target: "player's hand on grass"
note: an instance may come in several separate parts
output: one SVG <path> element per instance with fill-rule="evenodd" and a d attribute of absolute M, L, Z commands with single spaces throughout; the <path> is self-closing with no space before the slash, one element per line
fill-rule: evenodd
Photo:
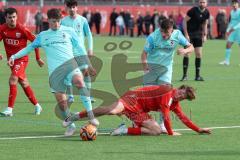
<path fill-rule="evenodd" d="M 181 133 L 177 132 L 173 132 L 173 136 L 178 136 L 183 135 Z"/>
<path fill-rule="evenodd" d="M 14 60 L 11 56 L 8 61 L 8 65 L 11 66 L 15 65 L 14 64 Z"/>
<path fill-rule="evenodd" d="M 0 55 L 0 60 L 2 60 L 3 59 L 3 55 L 1 53 Z"/>
<path fill-rule="evenodd" d="M 41 67 L 45 64 L 43 60 L 39 59 L 38 58 L 37 62 L 40 67 Z"/>
<path fill-rule="evenodd" d="M 201 128 L 198 133 L 203 134 L 211 134 L 211 130 L 207 128 Z"/>

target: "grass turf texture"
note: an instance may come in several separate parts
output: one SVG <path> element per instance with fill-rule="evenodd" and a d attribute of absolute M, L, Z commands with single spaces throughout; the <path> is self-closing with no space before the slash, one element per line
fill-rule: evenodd
<path fill-rule="evenodd" d="M 178 137 L 162 136 L 124 136 L 120 137 L 98 136 L 96 141 L 92 142 L 84 142 L 80 141 L 77 130 L 76 136 L 68 138 L 22 139 L 12 140 L 6 140 L 0 139 L 0 155 L 2 160 L 23 160 L 42 159 L 48 160 L 82 159 L 102 159 L 106 160 L 123 159 L 166 159 L 203 160 L 238 159 L 240 156 L 240 143 L 238 140 L 240 129 L 221 129 L 213 130 L 211 136 L 203 135 L 199 135 L 191 131 L 182 131 L 183 135 Z M 207 41 L 204 46 L 201 75 L 205 78 L 205 82 L 196 82 L 193 80 L 195 75 L 194 58 L 194 54 L 191 56 L 189 68 L 189 80 L 185 83 L 194 86 L 197 90 L 197 100 L 188 103 L 188 101 L 181 103 L 185 112 L 189 117 L 191 108 L 192 116 L 192 120 L 201 127 L 226 126 L 235 126 L 240 124 L 239 115 L 239 98 L 240 91 L 239 78 L 240 62 L 239 51 L 236 45 L 232 49 L 231 65 L 228 67 L 217 65 L 224 58 L 225 46 L 225 41 L 212 40 L 214 41 Z M 39 68 L 34 59 L 34 54 L 31 54 L 31 59 L 27 71 L 29 81 L 43 109 L 41 116 L 33 116 L 34 108 L 27 99 L 19 85 L 18 88 L 18 95 L 16 101 L 14 112 L 14 116 L 6 118 L 0 117 L 0 138 L 36 136 L 62 135 L 65 130 L 61 126 L 61 121 L 56 118 L 54 114 L 54 108 L 56 104 L 54 97 L 49 91 L 48 80 L 47 65 L 43 68 Z M 122 54 L 128 55 L 128 63 L 138 63 L 140 60 L 140 55 L 145 42 L 144 38 L 122 38 L 94 37 L 94 48 L 96 56 L 102 60 L 103 66 L 96 80 L 93 84 L 94 89 L 102 90 L 116 95 L 111 79 L 111 63 L 113 55 Z M 2 61 L 0 64 L 1 69 L 0 74 L 1 87 L 0 96 L 0 104 L 2 110 L 7 105 L 9 68 L 6 65 L 6 61 Z M 183 83 L 179 81 L 182 75 L 182 57 L 175 55 L 173 71 L 173 84 L 175 87 L 179 86 Z M 123 121 L 129 124 L 131 123 L 124 118 L 106 116 L 99 118 L 102 128 L 114 128 Z M 128 51 L 122 50 L 117 46 L 116 50 L 110 52 L 104 51 L 104 45 L 109 42 L 114 42 L 118 45 L 124 40 L 132 41 L 132 46 Z M 78 98 L 79 97 L 75 97 L 75 102 L 72 107 L 72 111 L 77 111 L 83 108 Z M 176 118 L 172 117 L 173 128 L 185 128 Z M 138 73 L 129 73 L 127 77 L 132 78 L 140 74 Z M 77 122 L 78 130 L 85 122 Z M 95 107 L 101 103 L 101 100 L 97 99 Z M 41 54 L 42 57 L 45 61 L 45 55 Z M 3 46 L 1 46 L 1 53 L 3 50 Z M 158 113 L 153 115 L 158 117 Z"/>

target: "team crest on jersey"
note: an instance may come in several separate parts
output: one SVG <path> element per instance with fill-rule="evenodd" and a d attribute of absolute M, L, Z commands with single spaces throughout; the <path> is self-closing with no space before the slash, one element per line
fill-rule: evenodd
<path fill-rule="evenodd" d="M 65 40 L 66 36 L 63 32 L 63 37 Z"/>
<path fill-rule="evenodd" d="M 78 23 L 77 28 L 80 29 L 81 25 L 79 24 Z"/>
<path fill-rule="evenodd" d="M 21 33 L 17 32 L 16 33 L 16 37 L 19 38 L 21 37 Z"/>
<path fill-rule="evenodd" d="M 170 44 L 173 48 L 174 44 L 174 41 L 172 40 L 171 39 Z"/>

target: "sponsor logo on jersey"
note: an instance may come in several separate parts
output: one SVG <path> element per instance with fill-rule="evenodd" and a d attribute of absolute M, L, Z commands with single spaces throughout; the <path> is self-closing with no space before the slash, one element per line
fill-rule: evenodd
<path fill-rule="evenodd" d="M 19 44 L 19 40 L 11 39 L 7 39 L 9 38 L 5 39 L 5 42 L 10 45 L 13 45 L 17 46 Z"/>
<path fill-rule="evenodd" d="M 21 37 L 21 33 L 17 32 L 16 33 L 16 37 L 19 38 Z"/>

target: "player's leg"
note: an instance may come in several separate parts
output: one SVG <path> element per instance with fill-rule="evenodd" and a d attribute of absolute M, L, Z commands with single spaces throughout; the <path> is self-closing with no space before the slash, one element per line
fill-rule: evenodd
<path fill-rule="evenodd" d="M 88 89 L 89 93 L 91 95 L 91 78 L 90 74 L 88 70 L 88 66 L 83 66 L 81 70 L 83 74 L 84 78 L 84 82 L 87 89 Z M 89 97 L 91 98 L 91 102 L 94 103 L 95 101 L 93 97 L 91 96 Z"/>
<path fill-rule="evenodd" d="M 91 121 L 89 122 L 97 126 L 98 124 L 99 126 L 99 124 L 98 120 L 94 117 L 94 115 L 92 111 L 92 106 L 90 96 L 90 94 L 84 82 L 82 73 L 78 69 L 74 71 L 72 78 L 72 82 L 79 90 L 80 98 L 87 112 L 89 120 Z"/>
<path fill-rule="evenodd" d="M 233 31 L 228 37 L 226 45 L 225 56 L 225 57 L 224 61 L 222 61 L 218 64 L 223 65 L 228 65 L 226 66 L 230 65 L 231 48 L 233 44 L 234 41 L 238 39 L 237 31 Z"/>
<path fill-rule="evenodd" d="M 9 81 L 9 92 L 8 103 L 8 107 L 5 108 L 1 113 L 2 116 L 13 116 L 13 110 L 17 94 L 17 89 L 18 77 L 16 76 L 12 73 L 10 76 Z"/>
<path fill-rule="evenodd" d="M 19 83 L 23 89 L 25 93 L 25 94 L 28 98 L 31 103 L 35 106 L 34 114 L 39 115 L 40 115 L 40 114 L 42 110 L 42 108 L 38 102 L 32 89 L 31 86 L 30 86 L 28 81 L 27 78 L 23 79 L 19 78 L 18 83 L 19 81 Z"/>
<path fill-rule="evenodd" d="M 195 48 L 195 56 L 196 54 L 195 61 L 195 80 L 198 81 L 204 81 L 204 80 L 200 75 L 201 64 L 202 52 L 202 44 L 201 45 L 200 47 L 200 43 L 203 43 L 201 42 L 203 41 L 199 39 L 199 46 Z"/>
<path fill-rule="evenodd" d="M 42 110 L 41 106 L 39 104 L 31 87 L 30 86 L 26 76 L 25 70 L 26 70 L 28 63 L 29 62 L 22 61 L 24 62 L 20 62 L 19 65 L 20 66 L 18 70 L 18 73 L 17 74 L 19 78 L 18 81 L 19 83 L 22 87 L 26 95 L 31 103 L 35 106 L 35 111 L 33 112 L 37 115 L 41 115 L 40 114 Z"/>
<path fill-rule="evenodd" d="M 105 115 L 117 115 L 122 113 L 124 109 L 124 106 L 122 102 L 121 101 L 117 101 L 119 102 L 116 102 L 109 106 L 103 106 L 93 109 L 93 113 L 95 117 L 97 117 Z M 72 123 L 72 122 L 80 120 L 86 120 L 88 116 L 86 110 L 85 110 L 81 112 L 78 112 L 70 116 L 64 120 L 63 125 L 65 127 Z"/>
<path fill-rule="evenodd" d="M 71 83 L 69 83 L 68 85 L 67 83 L 67 87 L 68 101 L 69 103 L 73 103 L 74 101 L 73 88 Z"/>
<path fill-rule="evenodd" d="M 159 125 L 156 121 L 152 119 L 150 119 L 143 121 L 140 128 L 139 126 L 133 127 L 126 127 L 126 125 L 124 124 L 122 124 L 110 134 L 113 136 L 122 135 L 160 135 L 162 133 L 161 130 L 160 126 Z"/>
<path fill-rule="evenodd" d="M 61 110 L 61 115 L 64 119 L 70 116 L 71 113 L 70 113 L 68 105 L 67 98 L 66 94 L 58 92 L 59 93 L 54 93 L 57 103 L 57 107 Z M 64 134 L 65 136 L 69 136 L 73 135 L 76 130 L 76 127 L 74 123 L 71 123 L 67 128 L 67 129 Z"/>
<path fill-rule="evenodd" d="M 227 41 L 226 46 L 225 55 L 225 59 L 218 64 L 223 65 L 228 65 L 226 66 L 230 65 L 230 60 L 231 52 L 231 48 L 233 44 L 233 42 L 231 42 Z"/>
<path fill-rule="evenodd" d="M 119 135 L 127 135 L 125 134 L 132 135 L 139 135 L 144 134 L 153 135 L 157 135 L 161 133 L 161 129 L 158 123 L 154 120 L 153 120 L 149 114 L 138 109 L 139 107 L 128 108 L 128 106 L 125 106 L 124 115 L 128 117 L 135 125 L 134 126 L 136 127 L 126 127 L 126 125 L 124 124 L 122 124 L 110 134 L 114 136 Z"/>
<path fill-rule="evenodd" d="M 142 134 L 151 135 L 160 135 L 162 132 L 160 125 L 154 120 L 152 119 L 148 119 L 150 120 L 147 120 L 142 123 L 141 132 Z"/>
<path fill-rule="evenodd" d="M 187 71 L 188 73 L 189 60 L 189 56 L 184 56 L 183 59 L 183 75 L 180 81 L 184 81 L 188 80 Z M 190 38 L 190 42 L 193 44 L 194 48 L 197 47 L 197 42 L 195 38 Z"/>
<path fill-rule="evenodd" d="M 188 80 L 187 74 L 189 63 L 189 57 L 188 56 L 184 56 L 183 59 L 183 75 L 181 80 L 179 81 L 184 81 Z"/>

